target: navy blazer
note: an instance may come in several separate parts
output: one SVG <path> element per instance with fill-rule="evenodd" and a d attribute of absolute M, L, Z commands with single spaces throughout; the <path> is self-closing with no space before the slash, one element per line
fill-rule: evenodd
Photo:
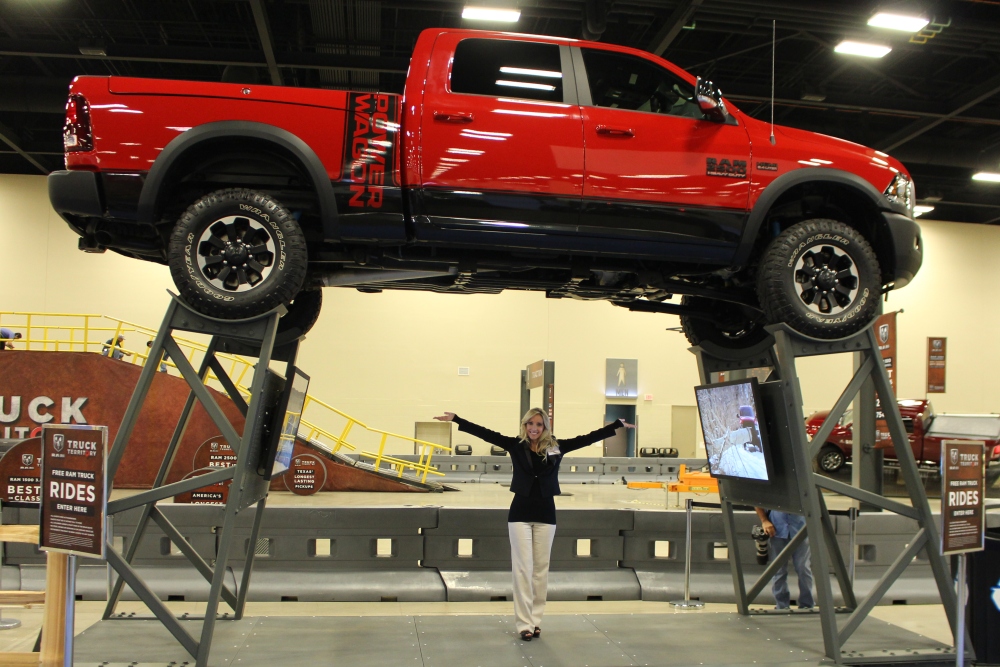
<path fill-rule="evenodd" d="M 528 496 L 535 478 L 539 480 L 542 497 L 550 497 L 559 495 L 558 472 L 563 455 L 591 444 L 613 436 L 617 430 L 625 425 L 620 419 L 604 427 L 583 435 L 563 440 L 557 440 L 560 453 L 548 455 L 548 463 L 542 471 L 536 474 L 531 457 L 535 456 L 526 442 L 517 437 L 506 436 L 456 416 L 452 419 L 459 426 L 459 430 L 466 432 L 491 444 L 501 447 L 510 454 L 513 465 L 513 475 L 510 491 L 516 494 Z"/>

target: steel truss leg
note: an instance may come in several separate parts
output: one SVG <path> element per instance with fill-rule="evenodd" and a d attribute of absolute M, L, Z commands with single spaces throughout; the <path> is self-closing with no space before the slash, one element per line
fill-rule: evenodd
<path fill-rule="evenodd" d="M 193 311 L 174 296 L 150 350 L 150 358 L 159 358 L 167 351 L 190 388 L 188 396 L 157 473 L 152 491 L 132 504 L 119 504 L 119 510 L 137 506 L 142 508 L 140 519 L 123 554 L 115 552 L 109 543 L 108 561 L 118 576 L 110 593 L 103 618 L 113 615 L 124 585 L 128 585 L 192 656 L 196 658 L 198 667 L 207 667 L 220 599 L 225 601 L 241 619 L 243 613 L 263 512 L 266 505 L 268 483 L 257 472 L 265 413 L 274 402 L 273 384 L 264 385 L 268 372 L 254 372 L 249 406 L 244 400 L 216 357 L 216 352 L 223 347 L 224 339 L 242 350 L 241 354 L 258 357 L 257 369 L 267 369 L 272 359 L 279 318 L 285 311 L 283 306 L 257 318 L 239 321 L 213 320 Z M 174 487 L 165 482 L 189 423 L 196 399 L 238 454 L 235 466 L 226 474 L 232 479 L 214 565 L 205 561 L 154 503 Z M 200 640 L 196 642 L 151 590 L 131 565 L 150 521 L 154 521 L 192 564 L 211 584 Z M 152 362 L 144 366 L 109 457 L 108 477 L 112 480 L 120 464 L 158 365 Z M 237 519 L 239 512 L 251 505 L 256 505 L 241 582 L 236 592 L 225 586 L 225 578 L 233 544 L 237 538 Z M 212 340 L 196 372 L 171 336 L 175 329 L 212 334 Z M 238 434 L 204 384 L 210 371 L 214 372 L 225 390 L 245 417 L 244 433 Z M 298 344 L 283 349 L 291 378 Z M 220 473 L 209 475 L 213 483 Z"/>
<path fill-rule="evenodd" d="M 921 549 L 926 550 L 942 601 L 954 631 L 957 619 L 957 607 L 950 571 L 945 560 L 937 551 L 939 536 L 898 409 L 872 327 L 840 341 L 821 341 L 804 337 L 783 325 L 767 327 L 775 339 L 769 349 L 766 343 L 754 349 L 741 351 L 723 350 L 709 346 L 694 348 L 703 382 L 710 383 L 715 372 L 744 370 L 769 365 L 775 371 L 768 380 L 780 382 L 783 421 L 788 425 L 792 444 L 793 474 L 806 527 L 796 538 L 812 540 L 812 562 L 826 655 L 839 664 L 842 660 L 842 646 Z M 879 396 L 893 442 L 905 444 L 896 447 L 901 470 L 911 501 L 908 505 L 884 498 L 881 494 L 847 485 L 812 472 L 812 462 L 823 439 L 818 436 L 829 432 L 850 402 L 857 396 L 874 404 L 874 392 Z M 864 600 L 857 600 L 849 573 L 837 541 L 835 529 L 822 494 L 824 488 L 916 520 L 920 527 L 906 550 L 886 572 Z M 855 373 L 839 398 L 816 438 L 811 441 L 806 434 L 801 389 L 796 372 L 796 357 L 856 352 Z M 750 590 L 746 591 L 738 552 L 733 549 L 732 566 L 738 610 L 744 614 L 772 574 L 798 543 L 794 540 L 769 566 Z M 829 573 L 831 568 L 838 581 L 846 605 L 854 611 L 838 632 Z M 732 499 L 722 498 L 725 533 L 730 545 L 735 544 L 735 522 L 732 513 Z"/>

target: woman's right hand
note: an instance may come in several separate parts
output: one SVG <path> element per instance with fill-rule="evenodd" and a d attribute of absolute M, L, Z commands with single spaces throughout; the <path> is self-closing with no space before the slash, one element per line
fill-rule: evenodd
<path fill-rule="evenodd" d="M 449 422 L 454 420 L 455 414 L 456 413 L 446 412 L 445 411 L 444 415 L 434 417 L 433 419 L 441 421 L 445 421 Z"/>

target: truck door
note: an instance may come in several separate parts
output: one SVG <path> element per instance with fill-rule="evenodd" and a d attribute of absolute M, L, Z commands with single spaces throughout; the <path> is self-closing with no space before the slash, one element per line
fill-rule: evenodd
<path fill-rule="evenodd" d="M 448 32 L 438 37 L 431 54 L 421 116 L 419 173 L 420 187 L 416 203 L 416 231 L 418 240 L 509 245 L 535 245 L 542 236 L 537 232 L 572 231 L 577 223 L 583 184 L 583 130 L 568 46 L 510 36 L 483 38 Z"/>
<path fill-rule="evenodd" d="M 665 256 L 675 252 L 689 260 L 698 259 L 728 261 L 739 240 L 748 204 L 750 168 L 750 143 L 746 129 L 733 118 L 729 124 L 705 120 L 695 100 L 693 83 L 652 59 L 611 50 L 573 47 L 584 126 L 586 161 L 581 229 L 623 239 L 637 237 L 662 242 Z"/>

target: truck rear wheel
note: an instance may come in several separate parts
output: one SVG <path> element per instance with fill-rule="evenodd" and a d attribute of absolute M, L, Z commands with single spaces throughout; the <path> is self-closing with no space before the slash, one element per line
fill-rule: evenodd
<path fill-rule="evenodd" d="M 204 196 L 187 209 L 173 229 L 168 246 L 168 262 L 173 280 L 184 300 L 196 310 L 208 316 L 225 319 L 237 319 L 255 316 L 292 301 L 303 285 L 307 267 L 307 252 L 305 238 L 300 227 L 290 212 L 270 196 L 250 189 L 235 188 L 217 191 Z"/>
<path fill-rule="evenodd" d="M 828 219 L 814 219 L 800 222 L 783 231 L 766 249 L 758 273 L 757 291 L 759 299 L 769 321 L 775 323 L 784 322 L 800 333 L 817 338 L 832 339 L 850 335 L 866 327 L 878 313 L 881 279 L 878 261 L 870 245 L 857 230 L 841 222 Z"/>

